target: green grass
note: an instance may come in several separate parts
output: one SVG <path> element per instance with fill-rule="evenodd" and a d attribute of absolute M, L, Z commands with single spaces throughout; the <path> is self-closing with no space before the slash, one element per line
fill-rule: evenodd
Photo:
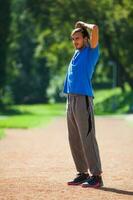
<path fill-rule="evenodd" d="M 106 115 L 117 114 L 121 114 L 132 113 L 133 111 L 133 94 L 131 90 L 128 90 L 124 92 L 119 88 L 114 88 L 116 89 L 109 89 L 97 91 L 95 93 L 94 106 L 95 104 L 95 114 L 98 115 Z"/>
<path fill-rule="evenodd" d="M 40 105 L 21 105 L 11 106 L 3 110 L 0 114 L 2 114 L 1 118 L 0 119 L 0 127 L 3 128 L 30 128 L 39 126 L 43 126 L 47 124 L 52 120 L 58 116 L 63 116 L 65 113 L 65 104 L 55 104 L 49 105 L 51 104 L 42 105 L 42 104 Z"/>
<path fill-rule="evenodd" d="M 56 104 L 52 104 L 28 105 L 16 105 L 7 107 L 0 110 L 0 128 L 27 128 L 38 127 L 47 125 L 50 121 L 54 119 L 58 116 L 64 116 L 65 114 L 65 103 Z M 107 89 L 103 90 L 95 91 L 94 105 L 95 105 L 94 109 L 96 115 L 109 115 L 120 114 L 129 113 L 133 112 L 133 94 L 130 89 L 125 92 L 123 92 L 118 88 L 114 89 Z M 2 132 L 1 130 L 1 136 L 2 134 L 3 130 Z"/>

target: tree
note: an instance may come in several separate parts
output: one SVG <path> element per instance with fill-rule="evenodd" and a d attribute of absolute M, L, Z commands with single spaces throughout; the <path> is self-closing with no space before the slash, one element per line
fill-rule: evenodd
<path fill-rule="evenodd" d="M 75 22 L 79 20 L 91 23 L 95 23 L 99 26 L 100 34 L 100 48 L 101 56 L 95 72 L 94 80 L 94 84 L 112 84 L 112 66 L 117 66 L 117 85 L 124 89 L 125 81 L 133 88 L 133 73 L 132 54 L 133 48 L 132 43 L 133 25 L 132 21 L 133 13 L 133 6 L 131 0 L 102 0 L 98 1 L 80 0 L 54 0 L 56 1 L 48 0 L 38 0 L 37 2 L 34 0 L 13 0 L 11 4 L 11 15 L 12 19 L 9 40 L 10 44 L 8 52 L 7 66 L 7 85 L 11 92 L 12 92 L 15 103 L 31 103 L 47 101 L 47 97 L 53 96 L 51 97 L 58 101 L 63 87 L 63 83 L 68 64 L 74 50 L 70 38 L 71 31 L 74 27 Z M 5 81 L 2 81 L 3 85 L 5 85 Z"/>
<path fill-rule="evenodd" d="M 6 74 L 7 68 L 6 62 L 7 58 L 8 44 L 8 40 L 10 25 L 10 0 L 4 0 L 6 1 L 1 1 L 0 12 L 0 102 L 2 102 L 2 100 L 4 93 L 4 89 L 6 82 L 7 72 Z"/>
<path fill-rule="evenodd" d="M 11 89 L 13 93 L 14 101 L 16 103 L 34 103 L 45 102 L 47 101 L 46 92 L 47 85 L 49 84 L 49 71 L 46 65 L 46 57 L 41 57 L 36 54 L 36 49 L 38 41 L 37 40 L 38 26 L 36 26 L 34 18 L 28 8 L 26 0 L 24 1 L 22 0 L 18 1 L 14 0 L 12 4 L 12 26 L 10 38 L 10 49 L 8 63 L 10 65 L 10 69 L 8 73 L 11 78 L 9 81 Z"/>

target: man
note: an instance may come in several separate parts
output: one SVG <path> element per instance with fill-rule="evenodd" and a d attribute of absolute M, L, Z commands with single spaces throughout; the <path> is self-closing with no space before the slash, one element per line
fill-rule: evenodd
<path fill-rule="evenodd" d="M 67 103 L 67 120 L 69 139 L 70 147 L 77 171 L 77 176 L 72 180 L 68 182 L 68 185 L 82 185 L 82 187 L 99 187 L 103 186 L 103 183 L 101 174 L 102 172 L 98 146 L 96 139 L 95 132 L 95 128 L 93 110 L 93 92 L 91 82 L 92 77 L 95 66 L 98 60 L 99 55 L 98 44 L 99 35 L 98 30 L 98 26 L 93 24 L 89 24 L 79 21 L 75 25 L 75 29 L 72 31 L 71 36 L 74 46 L 76 50 L 70 62 L 64 85 L 64 93 L 68 94 Z M 90 173 L 87 173 L 89 169 Z"/>

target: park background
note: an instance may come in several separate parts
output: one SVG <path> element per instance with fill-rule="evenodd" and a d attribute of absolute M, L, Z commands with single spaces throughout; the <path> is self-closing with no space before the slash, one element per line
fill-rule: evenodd
<path fill-rule="evenodd" d="M 28 128 L 42 125 L 48 122 L 55 117 L 65 115 L 65 104 L 66 98 L 63 93 L 63 85 L 69 62 L 74 51 L 70 36 L 72 30 L 76 21 L 83 21 L 89 23 L 94 23 L 99 26 L 100 42 L 100 58 L 97 64 L 93 78 L 93 85 L 95 93 L 95 97 L 94 102 L 96 115 L 129 114 L 133 113 L 133 64 L 132 60 L 133 44 L 133 5 L 131 0 L 103 0 L 97 1 L 83 0 L 37 0 L 7 0 L 1 1 L 0 12 L 0 101 L 0 134 L 3 138 L 5 128 Z"/>

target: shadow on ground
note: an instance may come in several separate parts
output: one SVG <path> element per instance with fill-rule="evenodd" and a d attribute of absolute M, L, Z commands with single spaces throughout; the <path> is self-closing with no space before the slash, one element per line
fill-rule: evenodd
<path fill-rule="evenodd" d="M 111 192 L 119 194 L 128 195 L 133 196 L 133 192 L 132 191 L 128 191 L 119 189 L 106 187 L 103 187 L 99 189 L 101 190 Z"/>

